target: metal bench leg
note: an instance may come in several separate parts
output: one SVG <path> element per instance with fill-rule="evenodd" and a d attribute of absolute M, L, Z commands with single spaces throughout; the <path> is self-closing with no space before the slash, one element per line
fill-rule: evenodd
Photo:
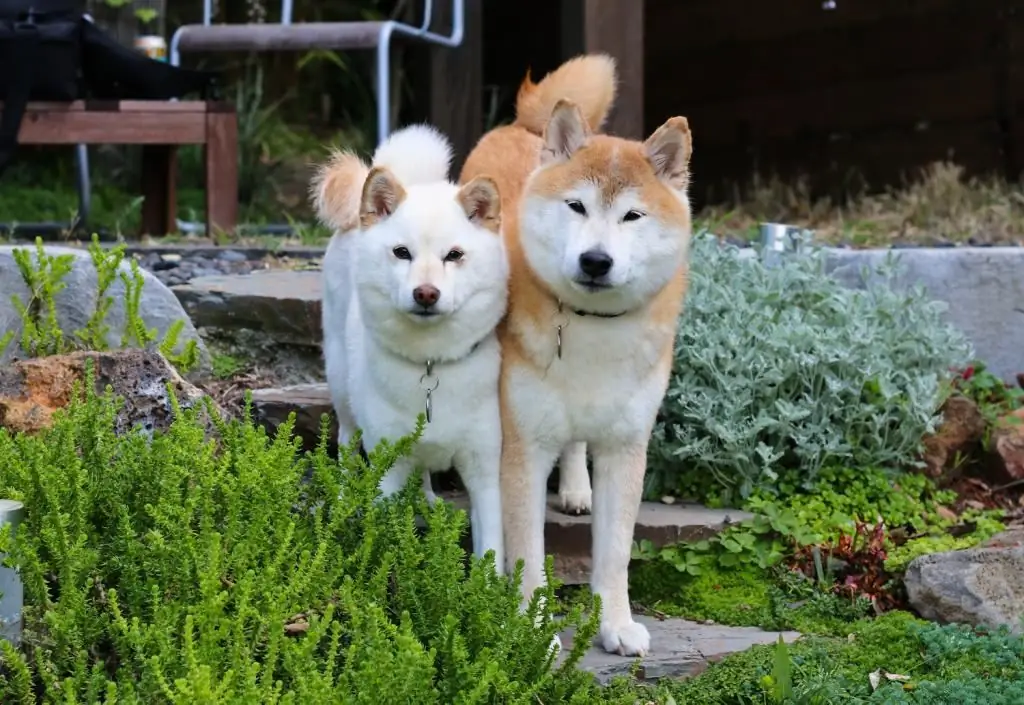
<path fill-rule="evenodd" d="M 79 143 L 76 147 L 76 183 L 79 207 L 77 215 L 71 224 L 71 231 L 81 228 L 87 228 L 91 207 L 91 191 L 88 154 L 88 145 Z"/>
<path fill-rule="evenodd" d="M 377 121 L 378 145 L 382 144 L 389 136 L 391 120 L 390 109 L 390 46 L 393 27 L 387 23 L 381 31 L 377 49 L 376 87 L 377 99 Z"/>

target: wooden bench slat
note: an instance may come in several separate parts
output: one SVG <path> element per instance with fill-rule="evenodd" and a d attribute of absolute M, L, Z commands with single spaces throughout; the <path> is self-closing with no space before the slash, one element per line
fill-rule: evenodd
<path fill-rule="evenodd" d="M 18 140 L 21 144 L 57 145 L 76 144 L 157 144 L 164 145 L 203 144 L 206 140 L 206 113 L 139 113 L 131 114 L 73 111 L 68 112 L 35 110 L 30 107 L 26 112 L 20 128 Z"/>
<path fill-rule="evenodd" d="M 223 111 L 223 106 L 220 102 L 197 101 L 145 101 L 133 100 L 117 101 L 80 100 L 71 102 L 29 102 L 26 110 L 41 112 L 57 112 L 61 113 L 78 112 L 96 112 L 100 113 L 119 112 L 147 112 L 163 114 L 172 113 L 196 113 L 219 112 Z M 0 100 L 0 110 L 4 104 Z"/>
<path fill-rule="evenodd" d="M 383 22 L 312 22 L 287 25 L 267 24 L 186 25 L 180 28 L 178 47 L 183 51 L 302 51 L 314 49 L 332 49 L 336 50 L 369 49 L 377 47 Z"/>
<path fill-rule="evenodd" d="M 232 232 L 236 226 L 238 209 L 237 116 L 232 104 L 212 101 L 76 101 L 71 103 L 33 102 L 28 105 L 19 130 L 18 142 L 27 145 L 120 144 L 143 145 L 143 193 L 142 234 L 163 235 L 176 230 L 175 206 L 176 196 L 175 171 L 177 145 L 203 144 L 206 179 L 206 227 L 210 236 L 219 231 Z"/>

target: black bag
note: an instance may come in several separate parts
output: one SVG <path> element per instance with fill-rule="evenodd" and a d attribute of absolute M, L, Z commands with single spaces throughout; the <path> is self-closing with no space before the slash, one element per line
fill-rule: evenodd
<path fill-rule="evenodd" d="M 18 133 L 28 101 L 54 101 L 65 102 L 89 97 L 104 100 L 167 100 L 198 91 L 205 100 L 215 81 L 215 74 L 175 67 L 118 44 L 84 16 L 85 0 L 0 0 L 0 99 L 3 103 L 3 113 L 0 119 L 0 176 L 8 164 L 16 147 Z"/>
<path fill-rule="evenodd" d="M 80 58 L 81 52 L 81 29 L 84 0 L 0 0 L 0 100 L 4 102 L 3 114 L 0 118 L 0 175 L 12 156 L 24 111 L 29 100 L 71 101 L 81 96 Z"/>

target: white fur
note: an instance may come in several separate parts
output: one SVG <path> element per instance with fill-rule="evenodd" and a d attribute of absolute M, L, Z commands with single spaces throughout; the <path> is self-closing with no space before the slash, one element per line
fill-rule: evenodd
<path fill-rule="evenodd" d="M 520 212 L 520 240 L 529 265 L 565 307 L 557 320 L 537 325 L 524 318 L 516 332 L 533 359 L 552 361 L 542 373 L 526 365 L 507 371 L 508 405 L 527 453 L 524 498 L 505 497 L 506 502 L 528 502 L 530 522 L 523 585 L 524 596 L 543 584 L 543 528 L 546 478 L 561 455 L 560 499 L 565 507 L 579 511 L 591 508 L 591 488 L 586 469 L 586 450 L 593 454 L 593 550 L 592 589 L 603 598 L 600 638 L 606 651 L 629 656 L 646 654 L 651 647 L 647 628 L 632 619 L 628 595 L 628 566 L 635 523 L 641 497 L 648 441 L 670 374 L 662 354 L 675 336 L 675 321 L 658 326 L 649 315 L 651 300 L 670 282 L 688 255 L 689 229 L 651 216 L 638 190 L 624 190 L 609 204 L 603 204 L 594 184 L 583 183 L 553 199 L 531 194 L 528 186 Z M 615 261 L 604 281 L 609 288 L 593 291 L 580 284 L 579 255 L 595 247 L 608 253 Z M 639 220 L 623 222 L 622 217 L 632 208 L 646 213 Z M 609 318 L 577 315 L 574 310 L 625 315 Z M 574 199 L 585 205 L 586 216 L 573 211 L 565 202 Z M 556 325 L 563 325 L 561 359 L 557 356 Z"/>
<path fill-rule="evenodd" d="M 385 496 L 401 489 L 416 466 L 423 466 L 429 496 L 429 472 L 456 467 L 470 496 L 474 551 L 478 556 L 493 548 L 499 571 L 504 567 L 499 476 L 501 437 L 498 392 L 500 351 L 494 330 L 506 309 L 508 266 L 501 237 L 471 222 L 456 197 L 460 189 L 446 180 L 450 150 L 442 135 L 431 129 L 418 126 L 397 132 L 377 152 L 374 166 L 385 165 L 398 177 L 407 195 L 394 212 L 365 230 L 335 234 L 324 258 L 323 327 L 327 377 L 340 425 L 339 442 L 347 441 L 357 427 L 362 429 L 365 447 L 372 448 L 382 438 L 396 439 L 413 431 L 417 415 L 425 411 L 427 386 L 438 385 L 432 395 L 433 415 L 411 457 L 400 461 L 382 481 Z M 442 293 L 435 308 L 440 314 L 427 319 L 414 315 L 413 289 L 422 284 L 432 284 Z M 446 255 L 457 246 L 465 255 L 459 263 L 443 262 Z M 402 245 L 412 253 L 412 261 L 398 259 L 392 251 Z M 428 359 L 434 362 L 432 379 L 423 380 Z"/>
<path fill-rule="evenodd" d="M 434 127 L 424 124 L 407 126 L 394 133 L 376 149 L 373 158 L 373 166 L 384 166 L 391 170 L 405 186 L 447 181 L 452 152 L 448 139 Z"/>

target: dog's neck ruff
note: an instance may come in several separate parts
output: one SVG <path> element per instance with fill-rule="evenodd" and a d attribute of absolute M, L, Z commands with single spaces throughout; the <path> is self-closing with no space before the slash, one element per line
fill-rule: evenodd
<path fill-rule="evenodd" d="M 430 423 L 433 417 L 432 400 L 432 393 L 438 389 L 440 381 L 435 371 L 438 365 L 448 365 L 461 362 L 473 355 L 481 346 L 488 336 L 486 336 L 473 344 L 465 354 L 458 358 L 439 361 L 429 358 L 424 361 L 416 360 L 388 348 L 393 354 L 404 359 L 409 362 L 423 365 L 424 371 L 419 380 L 419 385 L 425 396 L 424 402 L 426 422 Z"/>
<path fill-rule="evenodd" d="M 557 300 L 558 312 L 556 320 L 556 350 L 558 359 L 562 359 L 562 340 L 563 332 L 569 325 L 570 321 L 569 317 L 565 314 L 565 308 L 561 300 Z M 612 313 L 596 312 L 592 312 L 574 308 L 568 308 L 572 313 L 581 317 L 591 317 L 611 319 L 620 317 L 632 312 L 632 310 L 628 310 Z"/>

